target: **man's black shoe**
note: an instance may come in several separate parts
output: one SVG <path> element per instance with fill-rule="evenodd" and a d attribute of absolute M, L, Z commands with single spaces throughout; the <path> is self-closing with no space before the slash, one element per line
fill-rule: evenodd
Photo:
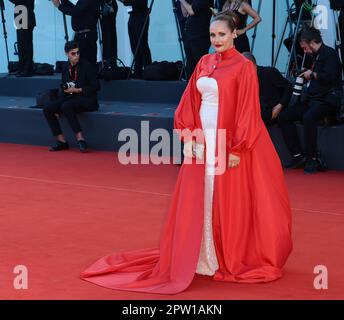
<path fill-rule="evenodd" d="M 318 159 L 313 159 L 307 160 L 304 170 L 304 173 L 307 174 L 313 174 L 319 172 L 323 172 L 327 170 L 327 168 L 325 164 L 324 164 L 317 158 Z"/>
<path fill-rule="evenodd" d="M 68 142 L 57 141 L 55 145 L 50 148 L 49 151 L 58 151 L 65 150 L 69 149 L 69 145 Z"/>
<path fill-rule="evenodd" d="M 78 140 L 77 143 L 79 147 L 80 152 L 85 153 L 88 151 L 88 146 L 85 140 Z"/>
<path fill-rule="evenodd" d="M 293 156 L 291 161 L 286 165 L 286 168 L 291 169 L 298 169 L 304 167 L 306 160 L 305 156 L 301 154 L 302 155 L 294 156 Z"/>

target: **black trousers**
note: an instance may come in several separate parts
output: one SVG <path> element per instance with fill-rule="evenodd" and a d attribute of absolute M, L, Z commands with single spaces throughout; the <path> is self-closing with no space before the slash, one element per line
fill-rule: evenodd
<path fill-rule="evenodd" d="M 97 42 L 98 38 L 97 31 L 93 30 L 89 32 L 79 33 L 75 33 L 74 41 L 78 42 L 79 46 L 80 54 L 80 58 L 87 60 L 93 65 L 95 66 L 97 62 Z"/>
<path fill-rule="evenodd" d="M 110 58 L 117 58 L 118 55 L 117 50 L 117 41 L 116 20 L 116 15 L 114 14 L 110 14 L 110 15 L 101 19 L 102 40 L 103 50 L 103 60 L 107 60 Z"/>
<path fill-rule="evenodd" d="M 17 32 L 18 51 L 19 61 L 19 70 L 20 72 L 25 71 L 29 71 L 29 72 L 33 71 L 33 28 L 28 28 L 30 29 L 18 29 Z"/>
<path fill-rule="evenodd" d="M 210 45 L 210 41 L 208 36 L 207 38 L 202 38 L 190 40 L 186 40 L 184 43 L 185 52 L 186 56 L 186 66 L 187 74 L 188 78 L 190 78 L 198 62 L 201 58 L 201 57 L 209 52 Z"/>
<path fill-rule="evenodd" d="M 263 121 L 267 127 L 272 125 L 277 124 L 278 118 L 272 119 L 272 109 L 268 108 L 262 108 L 261 111 L 261 117 Z M 263 106 L 262 104 L 261 102 L 261 106 Z"/>
<path fill-rule="evenodd" d="M 66 96 L 58 99 L 43 107 L 43 112 L 45 117 L 49 125 L 53 135 L 56 136 L 63 134 L 56 114 L 60 115 L 64 114 L 70 126 L 75 134 L 82 131 L 77 116 L 78 113 L 98 110 L 99 106 L 96 99 L 80 96 Z"/>
<path fill-rule="evenodd" d="M 296 126 L 294 122 L 302 119 L 304 127 L 304 136 L 305 154 L 308 159 L 317 157 L 317 132 L 318 122 L 328 115 L 330 114 L 334 114 L 339 110 L 340 104 L 340 95 L 332 96 L 333 101 L 329 103 L 329 99 L 325 98 L 311 98 L 303 103 L 292 104 L 280 113 L 278 120 L 285 142 L 289 151 L 293 155 L 303 153 L 301 147 L 298 136 Z"/>
<path fill-rule="evenodd" d="M 131 49 L 134 56 L 137 46 L 138 50 L 134 66 L 134 73 L 139 76 L 142 76 L 143 71 L 144 67 L 152 63 L 152 59 L 150 49 L 148 43 L 149 17 L 146 26 L 144 30 L 141 42 L 139 48 L 138 46 L 140 37 L 147 15 L 146 13 L 130 13 L 130 17 L 128 23 L 128 30 L 130 41 Z"/>

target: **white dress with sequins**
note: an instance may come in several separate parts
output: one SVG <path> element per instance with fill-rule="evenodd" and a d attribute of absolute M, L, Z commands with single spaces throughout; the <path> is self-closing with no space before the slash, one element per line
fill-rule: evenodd
<path fill-rule="evenodd" d="M 212 226 L 212 215 L 215 169 L 215 160 L 216 136 L 218 112 L 218 89 L 217 82 L 214 78 L 208 77 L 201 77 L 196 83 L 198 91 L 202 94 L 202 102 L 200 110 L 200 116 L 205 139 L 205 148 L 206 156 L 204 190 L 204 221 L 203 234 L 199 259 L 196 272 L 198 274 L 212 276 L 219 267 L 214 246 Z"/>

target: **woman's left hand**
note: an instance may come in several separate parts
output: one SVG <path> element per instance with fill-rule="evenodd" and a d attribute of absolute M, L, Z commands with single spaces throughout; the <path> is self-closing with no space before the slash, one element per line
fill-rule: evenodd
<path fill-rule="evenodd" d="M 239 166 L 240 162 L 240 157 L 237 156 L 233 154 L 229 154 L 228 167 L 229 168 L 234 168 L 238 166 Z"/>
<path fill-rule="evenodd" d="M 246 31 L 243 29 L 238 29 L 237 28 L 236 33 L 238 37 L 244 34 L 245 34 Z"/>

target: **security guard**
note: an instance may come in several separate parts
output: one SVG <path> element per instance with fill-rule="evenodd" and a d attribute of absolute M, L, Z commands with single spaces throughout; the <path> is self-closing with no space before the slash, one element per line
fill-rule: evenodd
<path fill-rule="evenodd" d="M 91 64 L 95 66 L 97 61 L 97 42 L 98 38 L 97 33 L 97 25 L 100 13 L 100 0 L 79 0 L 75 5 L 68 0 L 52 0 L 54 5 L 63 13 L 71 16 L 72 28 L 75 32 L 75 36 L 74 41 L 78 42 L 81 55 L 81 59 L 88 60 Z"/>
<path fill-rule="evenodd" d="M 138 50 L 134 66 L 134 73 L 133 78 L 142 78 L 143 72 L 144 67 L 152 63 L 151 53 L 149 48 L 148 41 L 149 17 L 148 0 L 118 0 L 126 6 L 130 6 L 129 11 L 130 17 L 128 23 L 128 29 L 132 53 L 135 54 L 137 46 Z M 139 41 L 140 36 L 146 19 L 148 19 L 141 41 L 140 46 L 138 47 Z"/>
<path fill-rule="evenodd" d="M 34 11 L 34 0 L 10 0 L 15 6 L 15 18 L 17 31 L 18 52 L 19 58 L 19 70 L 17 74 L 18 77 L 28 77 L 32 76 L 33 72 L 33 30 L 36 25 L 36 21 Z M 20 15 L 23 15 L 24 11 L 19 6 L 25 6 L 27 10 L 27 26 L 23 19 L 16 20 Z M 21 25 L 18 23 L 22 23 Z"/>

